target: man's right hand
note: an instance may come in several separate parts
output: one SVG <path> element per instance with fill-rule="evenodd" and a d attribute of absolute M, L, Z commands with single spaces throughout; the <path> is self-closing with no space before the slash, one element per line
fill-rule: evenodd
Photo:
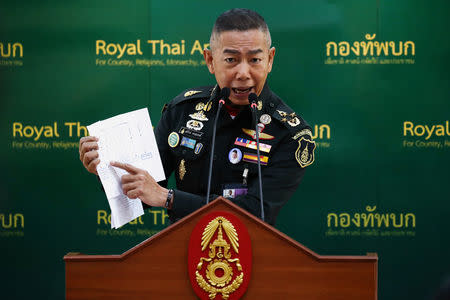
<path fill-rule="evenodd" d="M 79 149 L 80 159 L 87 171 L 94 174 L 98 175 L 96 169 L 97 166 L 100 162 L 98 152 L 98 138 L 94 136 L 85 136 L 80 139 Z"/>

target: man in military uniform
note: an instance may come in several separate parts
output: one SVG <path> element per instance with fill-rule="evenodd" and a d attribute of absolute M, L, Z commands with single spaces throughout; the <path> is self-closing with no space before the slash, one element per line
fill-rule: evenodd
<path fill-rule="evenodd" d="M 215 86 L 200 87 L 184 91 L 164 107 L 161 119 L 154 131 L 167 179 L 174 171 L 177 190 L 166 190 L 167 182 L 158 183 L 146 172 L 128 164 L 112 162 L 113 166 L 126 170 L 129 174 L 122 177 L 123 192 L 130 198 L 138 198 L 147 205 L 167 207 L 171 221 L 176 221 L 204 205 L 206 201 L 209 161 L 214 120 L 218 106 L 220 90 L 227 86 L 231 92 L 228 100 L 218 117 L 216 141 L 211 187 L 211 201 L 219 196 L 227 197 L 236 204 L 257 216 L 261 216 L 258 180 L 255 124 L 258 129 L 260 144 L 260 157 L 265 217 L 266 222 L 273 225 L 280 210 L 296 190 L 307 166 L 313 163 L 315 144 L 312 139 L 311 127 L 270 90 L 266 82 L 267 76 L 271 71 L 276 48 L 271 47 L 270 32 L 263 18 L 255 12 L 244 9 L 233 9 L 220 15 L 214 25 L 210 42 L 211 49 L 204 49 L 204 57 L 210 73 L 214 74 L 217 82 Z M 99 162 L 95 137 L 85 137 L 80 140 L 80 158 L 89 172 L 96 173 L 96 166 Z M 254 124 L 248 98 L 251 92 L 258 95 L 256 114 L 258 123 Z"/>

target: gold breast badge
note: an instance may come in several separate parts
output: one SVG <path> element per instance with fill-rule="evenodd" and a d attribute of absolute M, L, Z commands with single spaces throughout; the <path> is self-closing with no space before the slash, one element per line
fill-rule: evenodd
<path fill-rule="evenodd" d="M 185 165 L 185 161 L 183 158 L 180 162 L 179 167 L 179 176 L 180 180 L 184 180 L 183 179 L 186 173 Z"/>
<path fill-rule="evenodd" d="M 189 97 L 198 93 L 201 93 L 201 91 L 190 90 L 192 91 L 187 91 L 184 95 L 184 97 Z"/>
<path fill-rule="evenodd" d="M 261 100 L 260 99 L 257 103 L 257 108 L 259 111 L 262 110 L 263 104 Z"/>
<path fill-rule="evenodd" d="M 222 216 L 219 216 L 211 221 L 204 229 L 201 242 L 202 252 L 209 246 L 208 258 L 202 256 L 197 266 L 196 277 L 196 281 L 201 288 L 208 293 L 210 299 L 215 299 L 217 294 L 221 294 L 223 299 L 228 299 L 230 294 L 239 288 L 243 281 L 244 276 L 239 258 L 234 258 L 238 253 L 239 244 L 236 230 L 231 222 Z M 202 267 L 204 262 L 208 263 L 205 271 L 206 279 L 202 276 Z M 238 272 L 233 281 L 233 263 L 236 267 Z M 218 230 L 217 238 L 212 242 L 210 241 L 215 234 Z M 230 243 L 225 240 L 223 234 L 223 230 L 228 239 Z"/>

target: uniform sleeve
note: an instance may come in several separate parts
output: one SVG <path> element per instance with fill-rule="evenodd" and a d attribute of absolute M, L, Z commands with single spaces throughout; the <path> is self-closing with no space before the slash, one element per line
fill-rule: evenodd
<path fill-rule="evenodd" d="M 305 168 L 301 168 L 295 157 L 295 153 L 299 147 L 299 142 L 288 137 L 280 143 L 280 146 L 272 156 L 267 167 L 261 166 L 262 178 L 262 186 L 264 203 L 265 221 L 270 224 L 274 225 L 278 214 L 280 210 L 292 196 L 300 183 L 305 172 Z M 258 176 L 256 173 L 248 183 L 248 193 L 244 195 L 232 199 L 233 202 L 258 217 L 261 217 Z"/>
<path fill-rule="evenodd" d="M 166 109 L 162 114 L 161 118 L 156 127 L 154 131 L 157 144 L 160 156 L 165 174 L 166 180 L 159 182 L 160 186 L 167 187 L 168 179 L 173 171 L 174 168 L 173 163 L 174 160 L 171 157 L 171 155 L 167 140 L 168 138 L 170 127 L 169 128 L 170 120 L 170 115 Z M 143 202 L 142 202 L 144 209 L 151 207 Z"/>
<path fill-rule="evenodd" d="M 171 156 L 171 152 L 168 143 L 168 136 L 170 133 L 170 126 L 171 122 L 170 117 L 170 112 L 166 109 L 162 114 L 161 118 L 157 125 L 155 129 L 155 136 L 158 147 L 159 152 L 164 170 L 166 179 L 158 184 L 162 186 L 167 187 L 168 178 L 169 178 L 174 169 L 174 160 Z"/>

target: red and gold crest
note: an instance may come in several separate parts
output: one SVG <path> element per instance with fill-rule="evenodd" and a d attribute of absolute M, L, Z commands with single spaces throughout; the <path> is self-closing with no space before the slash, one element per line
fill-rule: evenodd
<path fill-rule="evenodd" d="M 240 220 L 234 215 L 228 212 L 215 212 L 205 216 L 198 222 L 191 235 L 189 246 L 189 252 L 188 259 L 190 280 L 195 292 L 200 299 L 227 299 L 231 300 L 240 299 L 247 289 L 251 274 L 252 255 L 250 238 L 246 228 Z"/>

